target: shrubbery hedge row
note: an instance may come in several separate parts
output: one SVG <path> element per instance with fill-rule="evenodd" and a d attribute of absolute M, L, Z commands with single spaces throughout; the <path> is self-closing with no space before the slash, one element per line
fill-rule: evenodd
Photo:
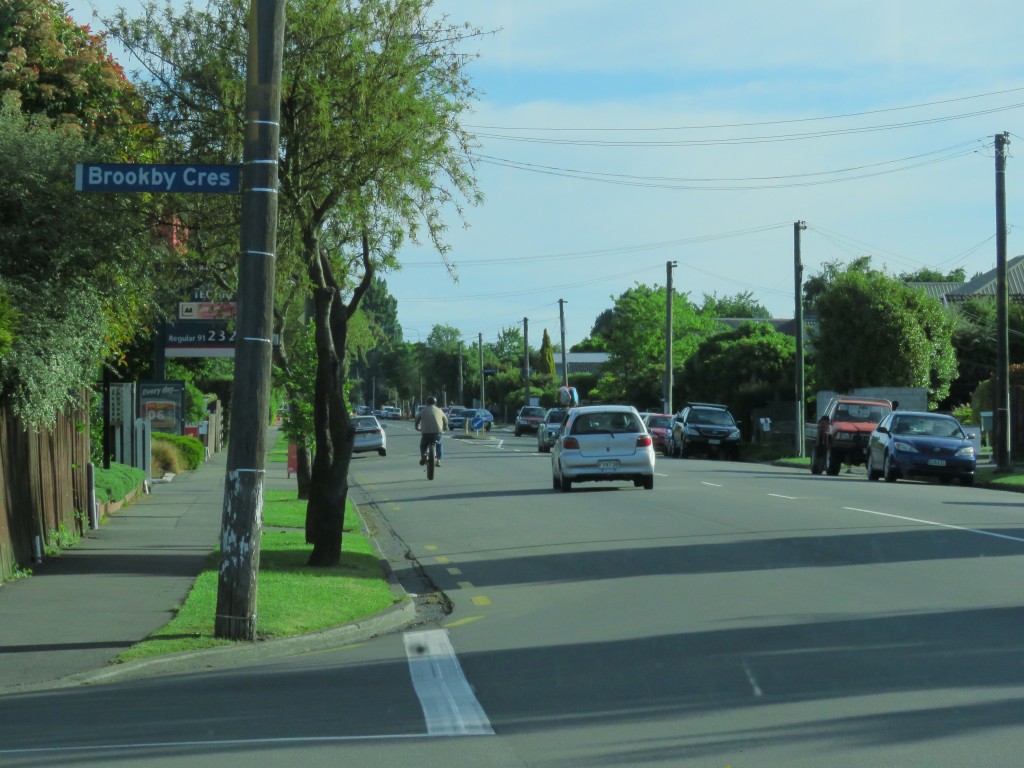
<path fill-rule="evenodd" d="M 153 442 L 159 440 L 172 444 L 179 452 L 185 460 L 189 470 L 194 470 L 201 466 L 205 458 L 205 447 L 199 439 L 188 436 L 182 436 L 153 432 L 152 437 Z"/>
<path fill-rule="evenodd" d="M 146 479 L 144 470 L 112 462 L 109 470 L 98 466 L 94 470 L 97 500 L 101 503 L 124 500 L 129 492 L 137 488 Z"/>

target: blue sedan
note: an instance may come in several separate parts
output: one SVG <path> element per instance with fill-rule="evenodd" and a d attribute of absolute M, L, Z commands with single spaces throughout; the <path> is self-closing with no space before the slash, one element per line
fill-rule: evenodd
<path fill-rule="evenodd" d="M 894 411 L 880 421 L 870 438 L 867 451 L 867 474 L 870 481 L 884 477 L 887 482 L 894 482 L 900 478 L 927 476 L 936 477 L 944 483 L 957 478 L 961 485 L 968 486 L 974 482 L 977 461 L 971 435 L 967 434 L 955 417 L 937 413 Z"/>

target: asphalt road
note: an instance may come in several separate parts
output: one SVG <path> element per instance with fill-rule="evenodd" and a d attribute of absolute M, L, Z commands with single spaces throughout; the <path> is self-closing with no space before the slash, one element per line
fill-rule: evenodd
<path fill-rule="evenodd" d="M 416 462 L 417 436 L 409 423 L 388 423 L 389 456 L 361 455 L 352 462 L 353 494 L 381 528 L 394 528 L 386 550 L 407 584 L 420 569 L 451 602 L 451 613 L 431 623 L 360 645 L 255 664 L 244 668 L 2 698 L 0 702 L 0 765 L 182 765 L 539 766 L 1013 766 L 1019 764 L 1024 727 L 1020 576 L 1024 553 L 1021 497 L 1004 492 L 914 482 L 870 483 L 860 474 L 814 477 L 804 470 L 715 461 L 659 459 L 654 491 L 612 484 L 581 484 L 568 494 L 552 490 L 549 457 L 535 453 L 535 438 L 494 432 L 488 440 L 446 440 L 444 463 L 431 483 Z"/>

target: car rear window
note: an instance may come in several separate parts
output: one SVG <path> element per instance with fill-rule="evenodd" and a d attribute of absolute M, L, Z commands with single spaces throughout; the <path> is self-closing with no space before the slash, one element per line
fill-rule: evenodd
<path fill-rule="evenodd" d="M 627 412 L 616 411 L 614 412 L 596 412 L 579 415 L 575 420 L 571 430 L 571 434 L 578 435 L 588 434 L 627 433 L 639 433 L 645 431 L 637 415 Z"/>
<path fill-rule="evenodd" d="M 648 428 L 667 428 L 671 421 L 670 417 L 660 416 L 650 417 L 647 422 Z"/>
<path fill-rule="evenodd" d="M 545 413 L 544 409 L 539 407 L 527 407 L 522 410 L 521 416 L 526 417 L 543 417 Z"/>

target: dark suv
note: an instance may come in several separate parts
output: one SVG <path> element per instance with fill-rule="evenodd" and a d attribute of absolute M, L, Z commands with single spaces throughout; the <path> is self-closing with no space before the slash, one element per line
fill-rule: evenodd
<path fill-rule="evenodd" d="M 726 405 L 706 403 L 690 403 L 673 419 L 671 431 L 667 438 L 667 453 L 678 458 L 696 454 L 704 454 L 710 457 L 719 457 L 738 460 L 741 435 L 740 430 Z"/>
<path fill-rule="evenodd" d="M 870 436 L 880 421 L 895 409 L 890 400 L 849 395 L 841 395 L 832 398 L 826 407 L 814 430 L 814 439 L 811 451 L 811 474 L 819 475 L 823 472 L 829 475 L 838 475 L 842 464 L 860 465 L 865 463 L 866 450 Z"/>

